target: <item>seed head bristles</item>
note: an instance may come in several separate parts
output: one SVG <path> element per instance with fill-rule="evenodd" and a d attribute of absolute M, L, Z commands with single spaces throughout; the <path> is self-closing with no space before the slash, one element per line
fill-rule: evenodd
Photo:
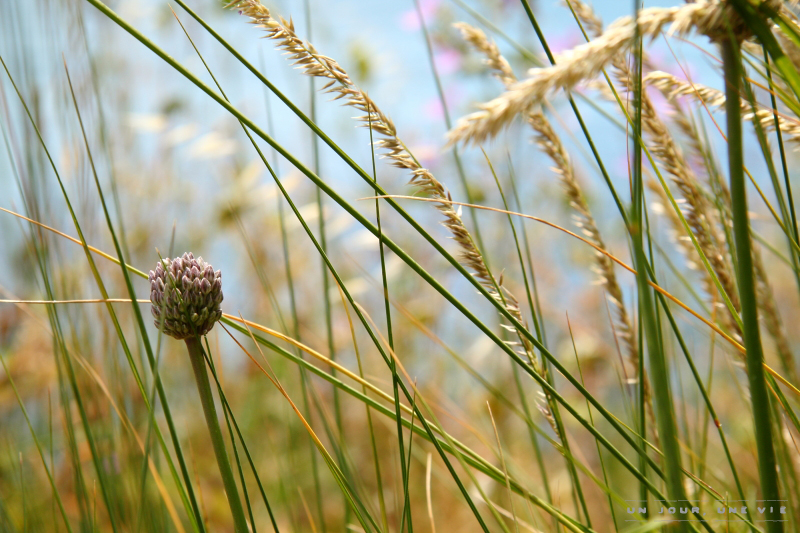
<path fill-rule="evenodd" d="M 686 234 L 683 224 L 677 214 L 672 208 L 666 193 L 658 180 L 648 180 L 647 185 L 650 190 L 659 197 L 659 202 L 663 208 L 663 213 L 669 221 L 672 228 L 671 233 L 672 240 L 681 248 L 686 258 L 687 266 L 693 270 L 698 270 L 698 266 L 703 264 L 690 238 Z M 716 306 L 725 309 L 722 313 L 722 322 L 738 341 L 742 338 L 737 324 L 728 311 L 726 306 L 718 301 L 716 288 L 711 278 L 705 270 L 701 270 L 702 281 L 705 292 L 712 298 Z M 685 201 L 681 199 L 680 202 L 685 205 Z"/>
<path fill-rule="evenodd" d="M 601 18 L 597 16 L 592 7 L 579 0 L 564 0 L 567 5 L 571 9 L 581 22 L 588 35 L 595 37 L 602 35 L 603 31 L 603 22 Z"/>
<path fill-rule="evenodd" d="M 662 214 L 669 219 L 671 227 L 670 234 L 671 241 L 681 247 L 686 258 L 687 267 L 691 270 L 697 270 L 698 266 L 702 264 L 700 259 L 689 237 L 685 235 L 685 231 L 681 221 L 676 212 L 670 207 L 670 203 L 665 191 L 657 180 L 651 178 L 646 184 L 649 190 L 658 196 L 658 203 L 663 211 Z M 710 294 L 713 289 L 712 282 L 708 276 L 704 276 L 705 290 Z"/>
<path fill-rule="evenodd" d="M 649 147 L 654 157 L 664 168 L 679 188 L 685 200 L 686 209 L 684 214 L 702 250 L 735 308 L 739 308 L 734 275 L 723 246 L 725 242 L 716 219 L 715 212 L 682 152 L 670 133 L 666 125 L 661 119 L 646 92 L 641 92 L 642 126 L 650 141 Z M 611 59 L 614 76 L 625 91 L 630 91 L 632 87 L 630 71 L 625 54 L 619 53 Z M 597 31 L 602 31 L 602 21 L 596 16 L 591 8 L 578 0 L 573 0 L 572 4 L 576 14 L 585 25 L 593 27 Z M 738 334 L 733 316 L 727 315 L 726 323 Z M 706 278 L 706 288 L 710 291 L 714 290 L 713 284 Z"/>
<path fill-rule="evenodd" d="M 559 177 L 571 206 L 575 211 L 574 221 L 588 239 L 602 249 L 606 248 L 575 175 L 569 156 L 566 150 L 544 114 L 537 110 L 528 113 L 528 121 L 536 133 L 536 142 L 544 152 L 548 155 L 555 165 L 552 169 Z M 598 252 L 596 258 L 601 283 L 604 285 L 615 310 L 619 334 L 628 352 L 631 363 L 636 367 L 638 363 L 638 348 L 628 314 L 623 301 L 622 292 L 617 280 L 611 260 L 606 256 Z M 516 82 L 516 78 L 507 61 L 500 53 L 496 46 L 490 42 L 484 32 L 465 23 L 454 24 L 461 31 L 463 38 L 479 51 L 487 55 L 486 64 L 495 71 L 496 75 L 507 87 Z"/>
<path fill-rule="evenodd" d="M 671 116 L 672 121 L 687 140 L 691 151 L 689 159 L 701 167 L 706 165 L 708 153 L 697 125 L 693 119 L 687 112 L 679 99 L 667 99 L 672 111 Z"/>
<path fill-rule="evenodd" d="M 681 108 L 678 97 L 691 94 L 700 99 L 710 107 L 720 107 L 724 105 L 725 98 L 724 94 L 709 88 L 684 82 L 667 73 L 656 71 L 645 77 L 646 81 L 661 91 L 676 111 L 676 123 L 687 136 L 699 158 L 704 158 L 704 148 L 695 128 L 688 120 Z M 754 240 L 752 246 L 754 270 L 756 275 L 758 304 L 763 314 L 763 318 L 766 329 L 775 342 L 776 349 L 787 373 L 794 379 L 794 358 L 788 343 L 784 327 L 774 299 L 774 295 L 767 278 L 759 247 Z M 723 220 L 730 220 L 725 214 L 730 211 L 730 194 L 724 182 L 720 182 L 718 194 L 725 210 Z M 764 118 L 760 118 L 762 126 L 766 129 L 774 126 L 774 116 L 770 110 L 759 110 L 759 115 L 764 111 Z M 746 115 L 753 119 L 750 102 L 743 100 L 742 107 Z M 682 241 L 683 245 L 688 245 L 687 241 Z M 688 257 L 697 257 L 690 253 Z M 706 280 L 708 287 L 711 280 Z M 693 248 L 689 245 L 685 249 Z M 783 120 L 783 124 L 789 124 Z"/>
<path fill-rule="evenodd" d="M 550 399 L 549 395 L 539 390 L 535 398 L 535 405 L 557 435 L 561 435 L 557 427 L 557 423 L 550 406 L 551 399 Z M 563 454 L 564 449 L 562 445 L 558 442 L 557 449 Z"/>
<path fill-rule="evenodd" d="M 702 159 L 704 149 L 695 129 L 681 112 L 679 97 L 688 96 L 700 100 L 712 109 L 724 106 L 725 94 L 701 85 L 688 83 L 664 72 L 656 71 L 645 76 L 645 81 L 660 90 L 676 111 L 677 123 L 690 139 L 694 149 Z M 759 247 L 756 242 L 752 242 L 753 261 L 757 284 L 757 303 L 763 314 L 763 318 L 766 329 L 775 342 L 776 350 L 787 373 L 794 379 L 794 357 L 789 346 L 784 327 L 774 299 L 774 295 L 767 278 Z M 775 128 L 774 114 L 768 109 L 760 109 L 754 115 L 750 101 L 742 98 L 741 105 L 744 119 L 752 120 L 757 116 L 762 127 L 766 132 Z M 778 122 L 781 130 L 789 140 L 800 142 L 800 127 L 778 116 Z M 718 194 L 726 211 L 730 211 L 730 195 L 725 183 L 720 181 Z M 731 220 L 723 214 L 723 220 Z"/>
<path fill-rule="evenodd" d="M 575 211 L 574 222 L 587 238 L 600 248 L 607 250 L 582 191 L 566 149 L 545 115 L 538 110 L 528 113 L 528 121 L 536 133 L 536 142 L 544 153 L 548 155 L 555 165 L 552 169 L 559 177 L 570 205 Z M 639 350 L 629 316 L 622 297 L 622 291 L 617 280 L 612 261 L 605 255 L 597 252 L 596 256 L 598 276 L 605 288 L 616 314 L 617 329 L 628 353 L 628 358 L 633 368 L 638 368 Z M 499 57 L 488 56 L 487 65 L 508 65 L 507 61 L 499 54 L 497 47 L 490 47 L 480 42 L 487 40 L 485 34 L 479 30 L 468 31 L 469 25 L 463 24 L 458 26 L 467 41 L 485 54 L 496 53 Z M 587 24 L 599 34 L 603 32 L 603 23 L 589 7 L 580 2 L 573 2 L 573 7 L 587 17 Z M 511 76 L 497 76 L 508 86 L 516 80 L 512 72 Z"/>
<path fill-rule="evenodd" d="M 751 237 L 751 245 L 753 257 L 753 262 L 757 285 L 757 303 L 763 314 L 763 318 L 766 329 L 775 342 L 776 349 L 786 372 L 794 380 L 796 376 L 793 355 L 787 339 L 785 330 L 775 302 L 773 292 L 767 277 L 761 254 L 760 246 Z M 731 200 L 730 193 L 724 181 L 720 181 L 716 183 L 715 194 L 720 198 L 721 219 L 730 226 L 730 210 Z M 704 149 L 696 130 L 684 115 L 682 120 L 687 120 L 686 125 L 681 127 L 691 140 L 693 146 L 700 158 L 704 157 Z M 655 84 L 674 107 L 679 109 L 678 99 L 670 92 L 671 84 Z M 693 246 L 684 239 L 681 242 L 688 253 L 686 257 L 697 259 Z M 672 221 L 676 231 L 682 232 L 682 226 L 672 210 L 666 211 L 676 219 Z M 650 182 L 651 188 L 664 195 L 660 185 Z M 711 281 L 706 278 L 707 287 L 712 290 Z M 750 107 L 749 102 L 742 101 L 742 105 Z M 704 93 L 711 90 L 701 87 Z M 683 116 L 678 113 L 677 118 Z M 661 199 L 666 202 L 666 197 Z M 660 77 L 664 73 L 658 73 Z"/>
<path fill-rule="evenodd" d="M 394 124 L 366 94 L 354 84 L 345 71 L 335 60 L 317 53 L 313 46 L 298 37 L 291 22 L 273 17 L 268 9 L 257 0 L 235 0 L 226 7 L 236 9 L 251 19 L 252 23 L 265 30 L 268 38 L 278 41 L 278 48 L 285 51 L 304 74 L 329 80 L 322 89 L 335 95 L 334 100 L 343 99 L 343 105 L 350 106 L 365 114 L 355 118 L 363 127 L 369 127 L 380 136 L 375 144 L 384 152 L 382 157 L 388 158 L 393 166 L 411 171 L 412 176 L 410 182 L 423 192 L 434 198 L 451 201 L 451 197 L 444 185 L 436 179 L 429 170 L 422 167 L 398 136 Z M 527 327 L 516 299 L 505 296 L 495 288 L 500 286 L 486 267 L 482 254 L 475 244 L 459 213 L 451 204 L 442 202 L 435 205 L 445 218 L 443 224 L 452 234 L 461 251 L 461 260 L 497 302 L 501 302 L 518 321 Z M 540 372 L 530 341 L 520 333 L 516 332 L 527 358 L 536 371 Z"/>
<path fill-rule="evenodd" d="M 484 62 L 493 72 L 496 77 L 507 87 L 518 80 L 517 79 L 508 62 L 502 55 L 494 42 L 489 40 L 485 33 L 480 29 L 463 22 L 452 24 L 456 28 L 461 32 L 463 38 L 477 50 L 486 56 Z"/>
<path fill-rule="evenodd" d="M 559 55 L 554 66 L 529 70 L 529 78 L 515 83 L 503 95 L 479 106 L 480 110 L 462 118 L 448 134 L 449 144 L 461 142 L 479 144 L 495 136 L 515 119 L 543 100 L 548 94 L 560 91 L 570 91 L 580 83 L 592 79 L 616 57 L 625 52 L 632 46 L 636 33 L 636 24 L 630 16 L 615 21 L 600 37 Z M 666 26 L 668 34 L 682 36 L 695 32 L 715 38 L 728 35 L 729 29 L 737 35 L 746 36 L 746 26 L 727 3 L 720 0 L 699 0 L 693 3 L 671 8 L 649 8 L 641 10 L 637 19 L 640 34 L 645 37 L 655 38 Z"/>
<path fill-rule="evenodd" d="M 307 75 L 328 78 L 334 81 L 339 80 L 346 84 L 352 84 L 347 75 L 333 59 L 318 54 L 312 45 L 301 40 L 295 33 L 292 19 L 287 21 L 281 17 L 277 19 L 273 18 L 269 10 L 259 2 L 254 0 L 236 0 L 224 6 L 227 8 L 238 9 L 241 14 L 251 18 L 251 23 L 261 28 L 266 32 L 268 38 L 279 41 L 278 48 L 284 51 L 295 61 L 294 65 L 302 68 Z"/>
<path fill-rule="evenodd" d="M 776 350 L 788 379 L 795 383 L 799 382 L 795 367 L 794 356 L 787 339 L 786 334 L 765 269 L 762 258 L 760 248 L 751 237 L 754 270 L 757 283 L 756 290 L 758 305 L 762 312 L 765 327 L 775 343 Z"/>
<path fill-rule="evenodd" d="M 735 309 L 739 309 L 735 278 L 725 250 L 725 239 L 721 232 L 714 209 L 700 183 L 685 159 L 679 146 L 677 145 L 646 94 L 642 92 L 642 121 L 643 129 L 650 138 L 650 149 L 652 154 L 671 177 L 673 182 L 677 185 L 685 201 L 684 215 L 696 238 L 704 255 L 708 260 Z"/>
<path fill-rule="evenodd" d="M 719 109 L 725 106 L 725 93 L 699 84 L 687 82 L 667 73 L 659 71 L 655 71 L 648 74 L 643 81 L 659 89 L 671 100 L 683 96 L 687 96 L 699 100 L 712 109 Z M 741 104 L 743 120 L 752 121 L 756 119 L 760 122 L 765 131 L 773 131 L 775 127 L 774 115 L 772 109 L 760 108 L 754 113 L 750 102 L 743 98 Z M 786 140 L 791 141 L 797 144 L 796 149 L 800 149 L 800 123 L 788 120 L 779 114 L 778 121 L 780 129 Z"/>
<path fill-rule="evenodd" d="M 641 97 L 642 129 L 649 138 L 649 147 L 654 157 L 670 175 L 684 196 L 686 209 L 684 215 L 721 284 L 737 310 L 738 308 L 735 280 L 723 245 L 725 241 L 716 222 L 715 211 L 705 195 L 699 183 L 665 124 L 661 119 L 646 92 L 642 90 Z M 577 17 L 596 34 L 602 34 L 603 28 L 601 19 L 596 15 L 591 7 L 578 0 L 571 0 L 571 4 Z M 633 87 L 631 73 L 626 54 L 620 53 L 611 59 L 614 76 L 625 91 L 631 91 Z M 679 235 L 685 237 L 679 241 L 687 253 L 687 257 L 695 264 L 699 264 L 699 257 L 691 242 L 684 236 L 685 230 L 677 214 L 673 212 L 669 202 L 663 202 Z M 736 334 L 741 335 L 732 314 L 725 313 L 725 325 Z M 705 286 L 710 295 L 716 294 L 714 285 L 708 275 L 703 275 Z M 658 194 L 666 196 L 659 183 Z M 642 60 L 646 65 L 649 61 L 643 55 Z"/>
<path fill-rule="evenodd" d="M 527 120 L 536 133 L 536 142 L 554 163 L 553 171 L 558 175 L 571 206 L 575 211 L 574 220 L 576 225 L 590 241 L 603 250 L 607 250 L 575 175 L 568 153 L 544 114 L 537 110 L 528 112 Z M 597 251 L 596 256 L 597 272 L 615 310 L 617 330 L 627 350 L 629 360 L 634 369 L 638 367 L 638 347 L 630 320 L 623 301 L 622 292 L 616 277 L 613 264 L 609 257 Z M 458 23 L 454 25 L 460 30 L 464 39 L 480 52 L 486 55 L 486 64 L 495 71 L 495 75 L 508 87 L 515 82 L 516 78 L 507 61 L 500 53 L 498 49 L 487 37 L 484 32 L 465 23 Z"/>
<path fill-rule="evenodd" d="M 560 179 L 566 196 L 574 211 L 573 220 L 575 225 L 580 228 L 585 237 L 600 248 L 607 249 L 577 180 L 568 154 L 547 118 L 541 113 L 530 113 L 529 122 L 536 132 L 536 142 L 542 150 L 555 163 L 552 169 Z M 612 261 L 604 254 L 597 252 L 595 258 L 600 282 L 602 283 L 615 310 L 618 333 L 626 348 L 630 362 L 635 369 L 638 364 L 638 348 L 633 329 L 624 302 L 621 289 L 616 277 Z"/>
<path fill-rule="evenodd" d="M 757 303 L 763 314 L 763 320 L 767 331 L 774 340 L 777 352 L 787 375 L 796 382 L 797 375 L 795 369 L 794 356 L 789 345 L 784 327 L 774 299 L 774 294 L 770 285 L 763 262 L 760 247 L 756 241 L 751 237 L 751 244 L 753 259 L 753 266 L 756 277 Z M 715 192 L 720 199 L 721 205 L 722 218 L 730 226 L 731 199 L 729 190 L 724 182 L 720 181 Z M 690 261 L 699 262 L 694 247 L 689 243 L 687 237 L 682 237 L 681 242 Z M 665 208 L 665 213 L 669 215 L 675 232 L 679 235 L 683 234 L 683 227 L 673 210 Z M 657 182 L 651 181 L 647 183 L 649 188 L 660 195 L 662 203 L 667 203 L 666 194 Z M 705 277 L 707 290 L 713 290 L 711 280 Z"/>

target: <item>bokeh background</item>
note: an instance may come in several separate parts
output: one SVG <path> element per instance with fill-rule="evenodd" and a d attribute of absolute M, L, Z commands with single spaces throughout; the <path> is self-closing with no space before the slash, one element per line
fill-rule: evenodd
<path fill-rule="evenodd" d="M 223 271 L 224 310 L 292 335 L 291 292 L 295 293 L 300 340 L 322 353 L 329 354 L 321 260 L 233 117 L 88 3 L 75 0 L 0 1 L 0 54 L 32 112 L 66 187 L 87 242 L 115 255 L 64 72 L 68 67 L 98 173 L 130 263 L 146 272 L 163 256 L 192 251 Z M 460 20 L 485 28 L 520 76 L 546 59 L 520 3 L 514 0 L 419 0 L 419 12 L 412 0 L 265 1 L 274 14 L 292 18 L 298 34 L 338 62 L 393 120 L 402 139 L 459 201 L 468 198 L 444 138 L 448 125 L 503 89 L 451 24 Z M 397 353 L 449 431 L 484 456 L 497 459 L 489 402 L 510 464 L 531 490 L 542 495 L 541 478 L 525 427 L 479 380 L 514 395 L 512 364 L 492 343 L 396 257 L 386 255 Z M 82 503 L 74 491 L 76 460 L 92 487 L 90 451 L 77 430 L 79 458 L 70 457 L 51 328 L 42 305 L 0 303 L 0 352 L 9 370 L 0 370 L 0 531 L 62 531 L 40 460 L 8 378 L 12 376 L 48 458 L 69 514 L 77 514 Z M 286 401 L 220 327 L 209 335 L 226 395 L 248 442 L 280 525 L 290 531 L 343 531 L 349 517 L 335 482 L 320 460 L 317 486 L 309 436 Z M 554 229 L 516 220 L 518 230 L 525 224 L 549 349 L 576 372 L 576 350 L 587 388 L 622 418 L 631 414 L 631 399 L 590 248 Z M 309 129 L 178 6 L 162 0 L 122 0 L 107 4 L 209 85 L 212 81 L 170 9 L 174 10 L 232 102 L 370 218 L 376 216 L 372 190 L 321 142 L 317 150 Z M 77 376 L 110 472 L 119 479 L 119 497 L 130 514 L 145 505 L 148 532 L 174 528 L 151 486 L 147 503 L 138 502 L 138 451 L 116 410 L 124 411 L 143 438 L 148 420 L 104 304 L 59 304 L 64 336 L 81 363 Z M 213 0 L 192 0 L 189 5 L 303 110 L 314 113 L 316 123 L 365 169 L 372 168 L 369 132 L 351 119 L 355 112 L 319 92 L 247 19 Z M 6 72 L 0 74 L 0 205 L 77 237 L 56 178 Z M 34 301 L 46 297 L 32 242 L 47 252 L 50 280 L 57 300 L 101 297 L 81 247 L 6 213 L 0 213 L 0 297 Z M 299 209 L 316 232 L 323 217 L 329 255 L 350 291 L 381 327 L 385 327 L 377 240 L 326 197 L 320 213 L 313 184 L 260 142 Z M 160 371 L 212 531 L 229 531 L 228 512 L 182 343 L 164 338 L 160 346 Z M 534 146 L 528 126 L 519 122 L 484 149 L 507 193 L 513 171 L 520 200 L 511 207 L 572 229 L 570 210 L 547 157 Z M 728 352 L 701 323 L 682 312 L 677 317 L 704 375 L 712 376 L 714 397 L 744 477 L 756 479 L 744 375 Z M 613 254 L 630 263 L 623 225 L 565 98 L 554 99 L 547 111 L 572 156 L 594 214 Z M 618 190 L 627 195 L 629 170 L 625 128 L 617 105 L 586 85 L 575 96 Z M 497 316 L 474 289 L 384 204 L 382 228 L 489 324 L 497 326 Z M 706 39 L 687 41 L 662 36 L 649 45 L 650 60 L 661 70 L 721 89 L 719 55 Z M 492 269 L 519 295 L 525 291 L 508 220 L 502 214 L 463 211 L 469 227 L 479 226 Z M 367 496 L 376 492 L 364 404 L 341 395 L 343 456 Z M 674 235 L 653 196 L 651 215 L 664 286 L 698 309 L 697 296 L 679 282 L 681 275 L 698 287 L 698 275 L 674 245 Z M 431 476 L 434 518 L 439 531 L 472 531 L 472 515 L 434 452 Z M 393 421 L 373 414 L 392 529 L 396 530 L 402 494 Z M 539 0 L 532 6 L 555 54 L 584 42 L 569 10 L 559 1 Z M 478 204 L 503 207 L 485 155 L 472 147 L 461 152 L 470 197 Z M 329 287 L 335 359 L 354 371 L 358 365 L 348 318 L 334 284 Z M 433 448 L 420 440 L 412 446 L 411 495 L 415 526 L 427 531 L 426 460 Z M 793 345 L 797 300 L 790 269 L 776 256 L 768 256 L 773 288 Z M 309 421 L 328 446 L 337 442 L 331 385 L 312 377 L 309 383 L 315 401 Z M 675 379 L 686 438 L 698 438 L 706 422 L 695 389 L 683 386 L 687 370 L 679 366 Z M 571 510 L 570 480 L 558 450 L 542 444 L 553 500 Z M 392 377 L 358 325 L 355 331 L 366 377 L 387 391 Z M 453 253 L 458 253 L 430 203 L 403 201 L 403 206 Z M 393 194 L 412 194 L 408 175 L 378 159 L 377 180 Z M 575 422 L 566 420 L 579 458 L 598 473 L 597 449 Z M 296 400 L 301 397 L 297 366 L 267 352 L 277 376 Z M 752 201 L 753 223 L 768 241 L 785 248 L 762 202 Z M 592 485 L 587 492 L 598 531 L 612 530 L 604 493 Z M 97 259 L 111 298 L 128 296 L 117 265 Z M 593 6 L 606 23 L 631 13 L 631 2 L 599 1 Z M 606 464 L 620 494 L 636 494 L 632 479 L 612 463 Z M 130 303 L 114 306 L 129 340 L 137 339 Z M 712 145 L 724 158 L 724 142 L 713 121 L 698 111 Z M 619 272 L 625 296 L 633 309 L 635 277 Z M 478 476 L 492 497 L 504 502 L 504 486 Z M 562 392 L 583 413 L 586 406 L 572 388 Z M 553 524 L 534 511 L 534 528 L 550 529 Z M 723 458 L 709 456 L 707 467 L 712 479 Z M 147 281 L 133 279 L 140 298 L 148 298 Z M 101 501 L 94 497 L 99 530 L 105 530 Z M 551 431 L 534 406 L 532 384 L 530 405 L 537 423 Z M 746 158 L 755 176 L 762 170 L 759 157 Z M 266 525 L 266 510 L 255 506 L 257 521 Z M 142 357 L 142 343 L 132 341 L 134 357 Z M 668 106 L 654 94 L 659 109 L 667 116 Z M 646 1 L 647 7 L 678 3 Z"/>

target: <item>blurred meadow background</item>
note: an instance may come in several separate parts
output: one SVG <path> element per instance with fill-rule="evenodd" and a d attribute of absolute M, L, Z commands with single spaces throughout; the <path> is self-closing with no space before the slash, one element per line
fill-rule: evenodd
<path fill-rule="evenodd" d="M 781 63 L 735 20 L 747 74 L 740 88 L 749 229 L 756 299 L 741 287 L 736 192 L 729 190 L 728 138 L 722 58 L 704 18 L 690 19 L 695 26 L 670 32 L 671 21 L 644 32 L 644 51 L 625 46 L 587 74 L 563 84 L 490 132 L 457 136 L 459 119 L 537 73 L 603 32 L 603 25 L 634 13 L 634 2 L 531 0 L 283 0 L 227 6 L 214 0 L 36 0 L 0 2 L 0 209 L 0 531 L 244 531 L 231 512 L 183 343 L 159 334 L 150 314 L 146 274 L 160 259 L 192 252 L 221 270 L 225 317 L 203 341 L 230 463 L 250 531 L 643 531 L 660 528 L 726 531 L 795 531 L 800 507 L 797 367 L 800 249 L 791 187 L 797 177 L 798 101 L 792 72 L 799 53 L 793 2 L 775 2 L 777 16 L 757 15 L 791 60 Z M 717 515 L 717 508 L 754 507 L 773 496 L 764 481 L 771 478 L 787 511 L 775 522 L 740 511 Z M 656 513 L 666 500 L 709 512 L 708 520 L 666 525 Z M 759 326 L 767 377 L 754 377 L 751 343 Z M 693 4 L 646 0 L 641 9 L 684 8 Z M 768 386 L 766 395 L 750 395 L 753 378 Z M 540 218 L 575 234 L 503 210 Z M 639 277 L 597 250 L 639 270 Z M 749 319 L 742 309 L 759 310 L 758 324 Z M 721 10 L 724 2 L 697 2 Z M 762 454 L 773 449 L 772 469 Z"/>

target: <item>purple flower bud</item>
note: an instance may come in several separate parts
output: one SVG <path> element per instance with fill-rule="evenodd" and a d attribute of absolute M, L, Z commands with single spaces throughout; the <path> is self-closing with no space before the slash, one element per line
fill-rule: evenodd
<path fill-rule="evenodd" d="M 207 334 L 222 314 L 220 307 L 223 297 L 221 289 L 221 271 L 216 271 L 199 256 L 196 260 L 192 253 L 188 252 L 172 260 L 166 259 L 156 265 L 155 269 L 149 272 L 151 309 L 155 325 L 166 334 L 178 339 Z"/>
<path fill-rule="evenodd" d="M 202 294 L 206 294 L 210 291 L 211 287 L 211 284 L 208 279 L 204 277 L 200 283 L 200 290 L 204 293 Z"/>

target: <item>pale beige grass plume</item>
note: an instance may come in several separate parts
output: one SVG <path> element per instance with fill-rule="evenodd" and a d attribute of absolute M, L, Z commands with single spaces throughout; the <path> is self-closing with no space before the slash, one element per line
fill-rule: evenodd
<path fill-rule="evenodd" d="M 398 136 L 393 122 L 370 98 L 367 94 L 354 84 L 343 68 L 334 60 L 318 53 L 310 43 L 305 42 L 296 35 L 292 22 L 273 17 L 268 9 L 256 0 L 237 0 L 226 7 L 237 9 L 244 15 L 250 18 L 252 23 L 266 31 L 268 38 L 278 41 L 278 49 L 285 50 L 290 59 L 307 75 L 329 80 L 322 90 L 335 94 L 335 99 L 344 99 L 344 105 L 355 108 L 365 114 L 356 118 L 364 127 L 369 127 L 381 137 L 375 143 L 384 152 L 383 157 L 389 158 L 394 166 L 410 171 L 412 175 L 410 183 L 429 196 L 444 200 L 452 200 L 448 190 L 429 170 L 423 167 Z M 437 209 L 446 217 L 442 224 L 450 231 L 461 250 L 461 258 L 464 264 L 471 269 L 483 287 L 515 317 L 523 326 L 528 327 L 517 300 L 509 290 L 489 272 L 482 254 L 462 220 L 460 212 L 449 203 L 437 203 Z M 508 343 L 515 349 L 522 347 L 521 355 L 527 358 L 536 371 L 541 373 L 541 369 L 536 360 L 532 345 L 529 340 L 510 325 L 503 326 L 516 334 L 520 342 Z"/>
<path fill-rule="evenodd" d="M 672 8 L 648 8 L 640 11 L 636 22 L 630 17 L 624 17 L 615 22 L 596 39 L 559 55 L 552 67 L 530 69 L 528 78 L 516 83 L 500 96 L 479 106 L 480 110 L 462 118 L 448 134 L 449 143 L 468 143 L 479 144 L 495 136 L 516 118 L 541 101 L 550 93 L 571 90 L 583 82 L 591 80 L 612 62 L 614 58 L 628 50 L 633 44 L 637 31 L 644 37 L 655 38 L 665 29 L 669 35 L 685 36 L 693 32 L 711 36 L 727 35 L 729 21 L 733 23 L 732 30 L 738 34 L 745 32 L 745 27 L 731 7 L 719 0 L 700 1 Z"/>
<path fill-rule="evenodd" d="M 662 71 L 653 71 L 643 78 L 643 82 L 651 85 L 659 89 L 671 100 L 683 96 L 699 101 L 712 110 L 718 110 L 724 107 L 726 99 L 724 92 L 699 84 L 682 80 L 676 76 Z M 775 119 L 772 109 L 758 108 L 754 113 L 751 103 L 743 98 L 741 102 L 742 116 L 743 120 L 751 121 L 758 120 L 764 130 L 768 132 L 775 130 Z M 800 149 L 800 123 L 794 120 L 790 120 L 778 113 L 778 125 L 785 139 L 798 145 L 796 149 Z"/>
<path fill-rule="evenodd" d="M 762 311 L 764 324 L 768 332 L 773 339 L 784 369 L 791 379 L 795 380 L 794 358 L 786 336 L 785 329 L 776 305 L 773 292 L 767 278 L 759 245 L 753 240 L 752 247 L 754 268 L 757 281 L 757 295 L 759 307 Z M 655 70 L 644 77 L 644 82 L 653 86 L 661 91 L 674 108 L 679 107 L 679 98 L 684 97 L 694 100 L 707 107 L 709 111 L 722 108 L 726 100 L 724 93 L 699 84 L 682 80 L 671 74 Z M 765 132 L 775 130 L 775 115 L 771 109 L 760 108 L 754 113 L 750 102 L 743 98 L 740 103 L 743 119 L 753 121 L 757 119 Z M 795 142 L 800 142 L 800 127 L 795 123 L 787 120 L 778 113 L 777 117 L 778 125 L 786 139 Z M 720 182 L 720 197 L 727 213 L 730 209 L 730 196 L 724 183 Z M 692 134 L 693 146 L 697 142 Z"/>
<path fill-rule="evenodd" d="M 547 118 L 537 107 L 527 113 L 527 120 L 536 133 L 535 142 L 554 163 L 552 169 L 557 175 L 563 186 L 565 194 L 575 213 L 573 218 L 576 225 L 590 241 L 603 250 L 607 249 L 578 181 L 569 154 Z M 596 251 L 597 272 L 600 282 L 604 287 L 615 311 L 615 323 L 618 335 L 623 341 L 630 365 L 634 369 L 638 368 L 638 348 L 634 333 L 612 262 L 606 255 Z M 508 62 L 502 55 L 494 42 L 490 41 L 483 31 L 465 23 L 456 23 L 454 26 L 461 31 L 463 38 L 477 50 L 486 56 L 485 62 L 495 75 L 507 88 L 513 85 L 517 80 Z"/>
<path fill-rule="evenodd" d="M 734 308 L 738 311 L 739 303 L 733 270 L 725 250 L 725 238 L 721 231 L 718 218 L 700 183 L 671 134 L 667 126 L 661 118 L 646 91 L 641 91 L 642 129 L 649 139 L 648 148 L 654 157 L 677 185 L 685 201 L 684 215 L 698 243 Z M 615 77 L 625 91 L 631 91 L 631 74 L 625 54 L 619 53 L 612 58 L 611 63 Z M 578 0 L 572 1 L 577 15 L 595 31 L 602 31 L 602 21 L 594 14 L 592 9 Z M 742 338 L 736 321 L 727 308 L 723 313 L 725 326 L 739 338 Z M 716 291 L 715 285 L 704 275 L 706 290 L 712 297 Z M 665 206 L 670 209 L 670 203 Z"/>

